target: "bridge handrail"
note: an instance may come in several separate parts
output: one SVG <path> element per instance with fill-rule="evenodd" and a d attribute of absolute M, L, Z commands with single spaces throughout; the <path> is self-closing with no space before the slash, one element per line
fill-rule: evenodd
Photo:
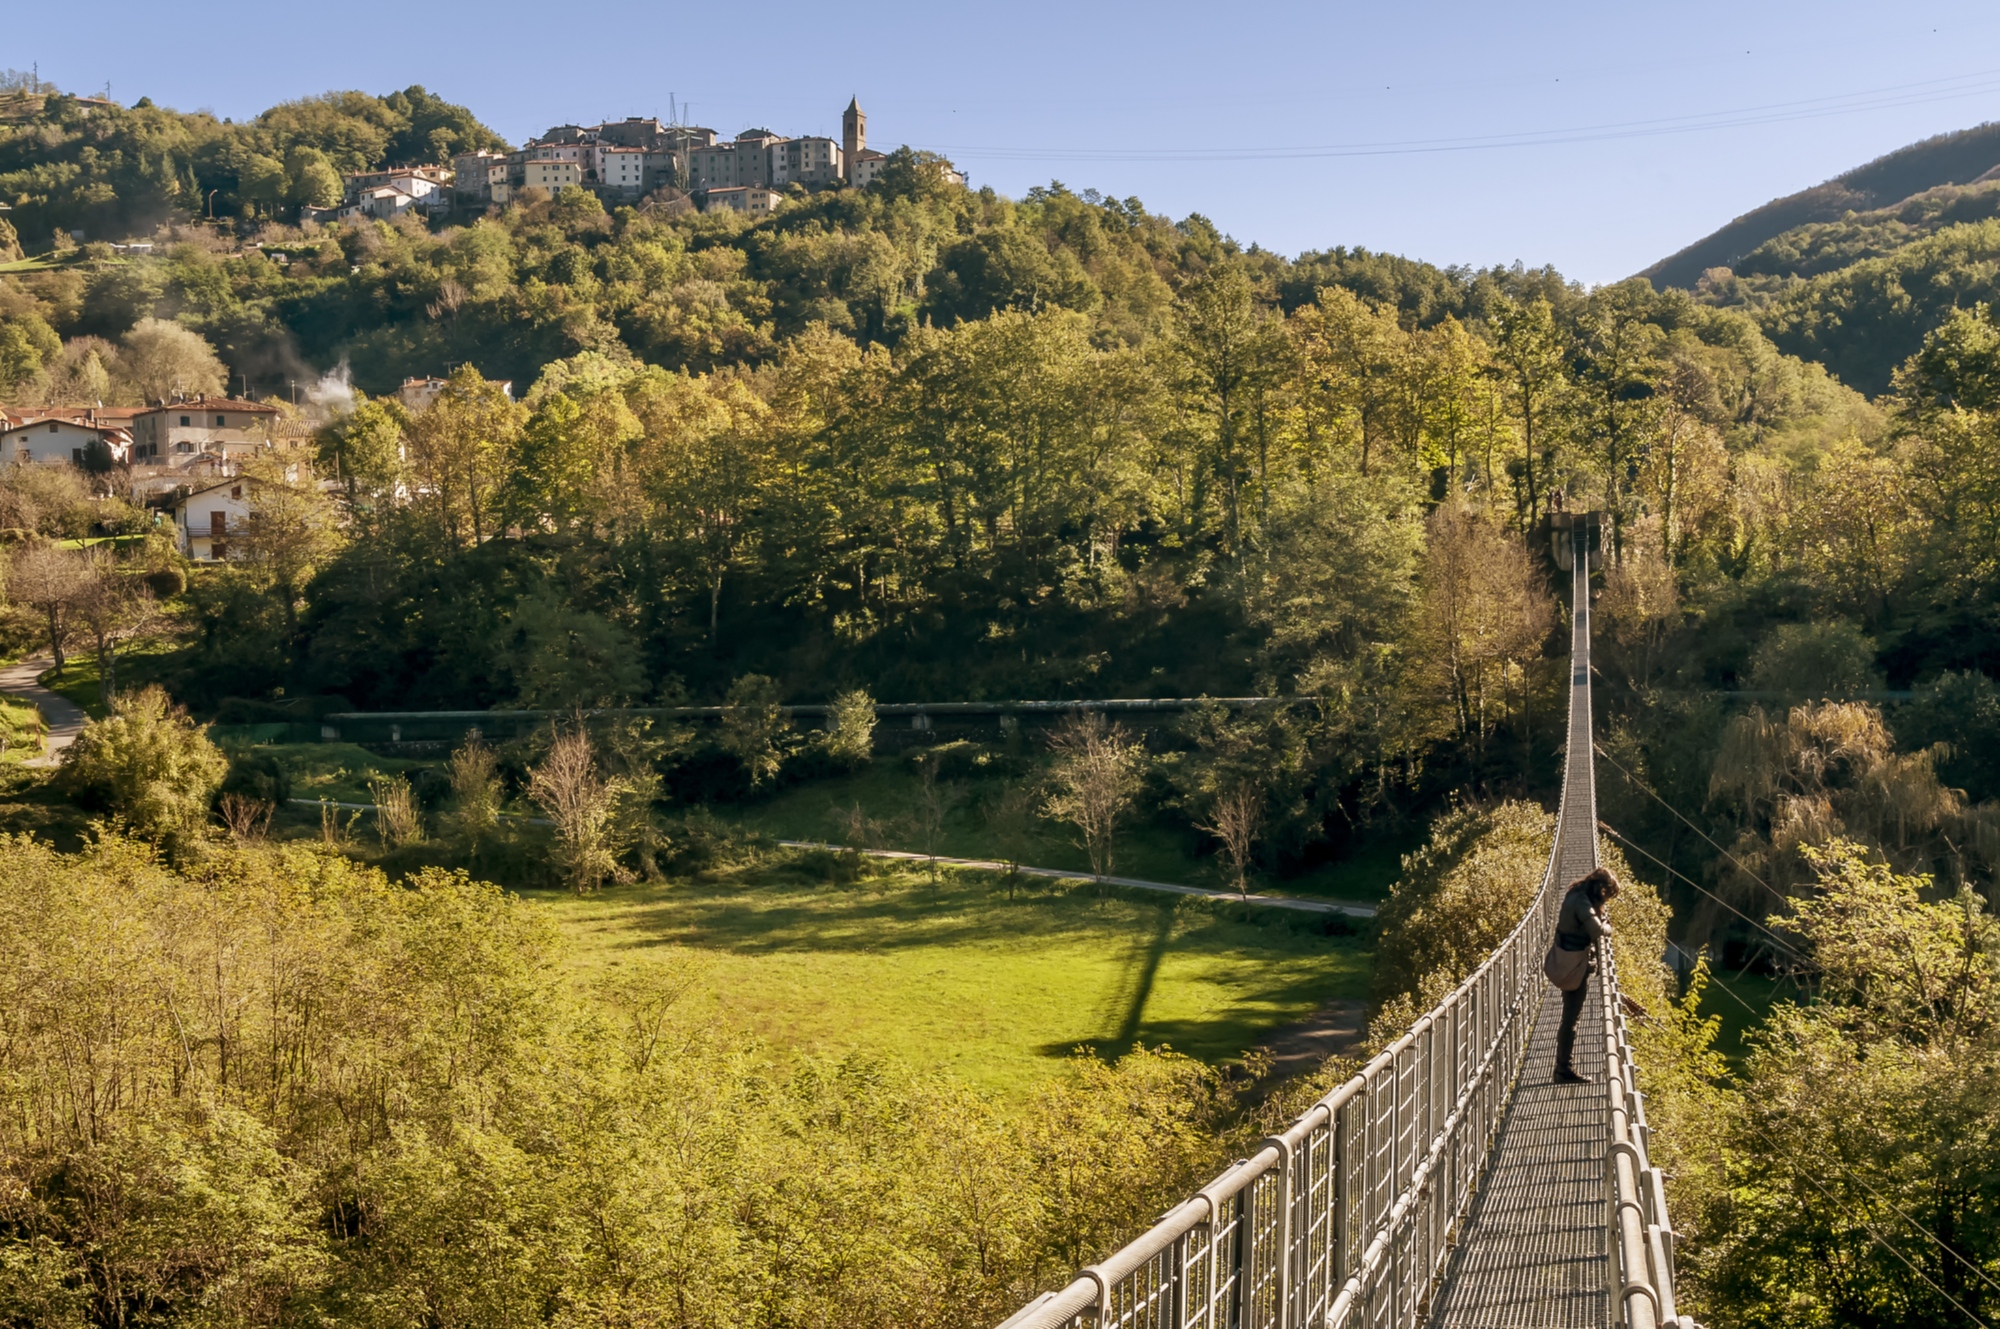
<path fill-rule="evenodd" d="M 1442 1267 L 1446 1234 L 1472 1200 L 1473 1184 L 1526 1045 L 1526 1008 L 1541 980 L 1539 962 L 1553 902 L 1554 851 L 1541 889 L 1508 938 L 1455 990 L 1346 1082 L 1119 1251 L 1082 1271 L 1067 1287 L 1021 1307 L 1000 1329 L 1065 1329 L 1094 1314 L 1097 1329 L 1126 1325 L 1342 1325 L 1354 1307 L 1394 1296 L 1406 1322 Z M 1447 1109 L 1438 1088 L 1446 1082 L 1455 1090 Z M 1270 1178 L 1281 1183 L 1279 1195 L 1262 1194 Z"/>
<path fill-rule="evenodd" d="M 1650 1162 L 1650 1136 L 1617 981 L 1614 956 L 1604 947 L 1602 991 L 1610 1140 L 1606 1160 L 1606 1191 L 1609 1208 L 1609 1294 L 1619 1323 L 1631 1329 L 1654 1329 L 1657 1325 L 1693 1329 L 1693 1319 L 1678 1312 L 1674 1286 L 1675 1235 L 1667 1215 L 1664 1174 Z"/>

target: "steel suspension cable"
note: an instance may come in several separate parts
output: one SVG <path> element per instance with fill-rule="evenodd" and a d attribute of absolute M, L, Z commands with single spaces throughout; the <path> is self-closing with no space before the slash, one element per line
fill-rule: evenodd
<path fill-rule="evenodd" d="M 1599 828 L 1650 860 L 1670 875 L 1680 879 L 1765 934 L 1775 943 L 1799 960 L 1808 959 L 1804 954 L 1765 924 L 1753 918 L 1683 873 L 1674 868 L 1607 823 L 1599 821 Z"/>
<path fill-rule="evenodd" d="M 1745 865 L 1704 831 L 1700 826 L 1686 816 L 1643 781 L 1624 767 L 1600 745 L 1593 743 L 1594 751 L 1618 770 L 1632 783 L 1658 802 L 1749 877 L 1757 882 L 1781 902 L 1789 904 L 1790 899 Z"/>

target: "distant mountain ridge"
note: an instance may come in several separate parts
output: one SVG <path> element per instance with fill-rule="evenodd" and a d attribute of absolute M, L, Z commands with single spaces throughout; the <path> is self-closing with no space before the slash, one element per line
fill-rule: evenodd
<path fill-rule="evenodd" d="M 1892 152 L 1810 189 L 1768 203 L 1639 273 L 1659 288 L 1674 287 L 1693 290 L 1705 270 L 1730 266 L 1765 243 L 1800 226 L 1839 220 L 1848 213 L 1882 209 L 1939 186 L 1968 184 L 2000 167 L 2000 123 L 1988 122 L 1970 129 L 1933 137 Z"/>

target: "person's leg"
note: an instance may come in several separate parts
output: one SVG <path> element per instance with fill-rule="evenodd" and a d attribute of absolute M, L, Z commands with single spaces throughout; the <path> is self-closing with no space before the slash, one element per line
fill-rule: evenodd
<path fill-rule="evenodd" d="M 1563 993 L 1562 1014 L 1556 1041 L 1556 1071 L 1558 1075 L 1575 1074 L 1572 1059 L 1577 1024 L 1590 986 L 1587 979 L 1575 989 Z"/>

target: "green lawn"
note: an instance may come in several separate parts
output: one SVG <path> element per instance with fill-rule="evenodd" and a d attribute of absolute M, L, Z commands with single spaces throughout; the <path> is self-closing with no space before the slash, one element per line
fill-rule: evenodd
<path fill-rule="evenodd" d="M 1724 972 L 1711 975 L 1700 1006 L 1700 1015 L 1721 1017 L 1721 1027 L 1715 1047 L 1730 1063 L 1732 1070 L 1739 1069 L 1749 1050 L 1745 1037 L 1762 1023 L 1773 1006 L 1782 1001 L 1805 1002 L 1807 996 L 1791 981 L 1747 973 L 1741 975 Z"/>
<path fill-rule="evenodd" d="M 85 650 L 68 653 L 62 675 L 46 672 L 40 678 L 41 685 L 82 707 L 91 718 L 104 718 L 106 711 L 102 703 L 98 662 L 93 652 Z M 116 662 L 119 692 L 136 690 L 157 679 L 159 659 L 174 648 L 174 643 L 163 637 L 131 642 L 120 648 Z"/>
<path fill-rule="evenodd" d="M 754 1034 L 778 1049 L 859 1050 L 944 1068 L 992 1092 L 1017 1095 L 1081 1045 L 1113 1056 L 1137 1042 L 1166 1045 L 1213 1062 L 1239 1055 L 1269 1029 L 1304 1016 L 1330 999 L 1366 997 L 1373 955 L 1361 936 L 1325 936 L 1318 920 L 1299 921 L 1272 911 L 1171 899 L 1100 898 L 1092 888 L 1023 890 L 1011 902 L 992 874 L 945 872 L 934 889 L 923 873 L 899 872 L 852 885 L 821 884 L 798 872 L 768 866 L 715 880 L 615 889 L 591 898 L 532 892 L 574 943 L 575 963 L 587 972 L 694 961 L 703 973 L 692 999 L 709 1019 Z"/>
<path fill-rule="evenodd" d="M 850 810 L 857 806 L 876 827 L 877 847 L 932 853 L 916 827 L 920 782 L 905 761 L 882 757 L 856 774 L 793 786 L 758 804 L 714 809 L 720 817 L 781 839 L 846 842 Z M 1421 833 L 1375 839 L 1342 859 L 1299 876 L 1261 878 L 1255 888 L 1278 893 L 1371 902 L 1385 898 L 1400 872 L 1400 856 L 1418 845 Z M 1217 886 L 1225 884 L 1218 860 L 1196 853 L 1195 837 L 1175 827 L 1139 823 L 1125 830 L 1117 846 L 1115 871 L 1119 875 L 1178 884 Z M 1003 787 L 999 779 L 970 779 L 955 785 L 955 801 L 933 851 L 952 857 L 1007 859 L 1010 848 L 988 823 L 986 808 Z M 1014 850 L 1026 864 L 1087 872 L 1090 862 L 1063 827 L 1044 825 Z"/>

